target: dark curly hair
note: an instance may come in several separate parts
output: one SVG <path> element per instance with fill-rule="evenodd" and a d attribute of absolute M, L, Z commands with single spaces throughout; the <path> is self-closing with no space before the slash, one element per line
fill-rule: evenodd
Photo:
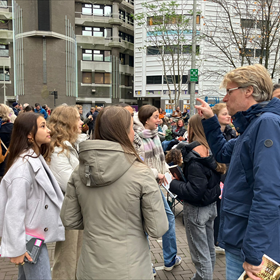
<path fill-rule="evenodd" d="M 166 157 L 166 162 L 167 164 L 174 163 L 172 164 L 177 165 L 181 166 L 182 164 L 182 157 L 181 150 L 175 149 L 171 149 L 171 150 L 167 152 Z"/>

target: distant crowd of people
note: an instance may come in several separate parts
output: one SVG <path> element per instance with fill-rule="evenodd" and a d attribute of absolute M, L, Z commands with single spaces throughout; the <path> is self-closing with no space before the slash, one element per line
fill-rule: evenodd
<path fill-rule="evenodd" d="M 163 110 L 150 105 L 141 106 L 138 112 L 127 103 L 114 106 L 91 108 L 84 118 L 82 105 L 70 106 L 63 104 L 52 110 L 47 106 L 12 103 L 12 108 L 0 103 L 0 136 L 1 140 L 0 161 L 0 255 L 18 266 L 18 279 L 79 279 L 153 279 L 156 275 L 156 268 L 152 263 L 148 237 L 162 238 L 164 270 L 171 271 L 185 260 L 178 253 L 176 239 L 175 218 L 163 191 L 167 188 L 183 205 L 183 217 L 190 254 L 195 267 L 192 280 L 212 280 L 217 249 L 226 253 L 226 280 L 237 280 L 245 269 L 249 279 L 259 280 L 258 273 L 265 268 L 262 259 L 264 254 L 280 263 L 280 254 L 277 241 L 280 237 L 279 209 L 280 205 L 280 140 L 280 85 L 273 85 L 267 70 L 261 65 L 256 64 L 237 68 L 226 74 L 221 85 L 227 92 L 222 102 L 211 108 L 206 102 L 198 98 L 197 113 L 191 117 L 185 107 L 183 114 L 178 106 L 169 119 Z M 51 269 L 46 243 L 55 242 L 54 262 Z M 169 167 L 177 165 L 179 173 L 169 173 Z M 36 256 L 30 246 L 36 248 Z"/>

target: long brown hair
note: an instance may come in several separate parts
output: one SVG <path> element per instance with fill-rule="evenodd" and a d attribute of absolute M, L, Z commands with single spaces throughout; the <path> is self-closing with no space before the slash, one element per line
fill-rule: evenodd
<path fill-rule="evenodd" d="M 95 139 L 106 140 L 119 143 L 122 147 L 126 153 L 135 155 L 135 156 L 140 162 L 144 162 L 140 158 L 135 149 L 128 136 L 130 130 L 132 119 L 131 115 L 128 110 L 121 107 L 115 106 L 108 106 L 99 112 L 96 120 L 94 133 L 95 135 Z"/>
<path fill-rule="evenodd" d="M 52 113 L 48 123 L 48 127 L 51 131 L 50 133 L 51 137 L 51 141 L 50 145 L 49 154 L 47 157 L 47 161 L 50 162 L 51 160 L 51 154 L 54 150 L 55 147 L 62 147 L 62 151 L 60 153 L 64 153 L 64 150 L 69 151 L 69 147 L 63 143 L 68 140 L 73 146 L 77 139 L 79 134 L 77 123 L 80 119 L 79 113 L 76 106 L 66 106 L 62 105 L 55 108 Z"/>
<path fill-rule="evenodd" d="M 37 119 L 43 115 L 37 113 L 31 112 L 26 112 L 28 113 L 21 114 L 17 117 L 14 123 L 11 139 L 9 147 L 9 153 L 5 173 L 7 172 L 14 162 L 22 153 L 27 151 L 35 146 L 39 147 L 35 139 L 38 128 L 37 125 Z M 42 144 L 39 150 L 41 155 L 42 154 L 45 158 L 48 152 L 49 144 Z M 32 134 L 33 142 L 28 142 L 28 136 L 30 133 Z M 34 155 L 27 155 L 33 157 L 39 157 L 34 152 Z"/>
<path fill-rule="evenodd" d="M 189 136 L 188 134 L 189 143 L 196 141 L 208 149 L 210 149 L 207 141 L 206 138 L 202 124 L 202 119 L 200 115 L 196 114 L 190 118 L 189 121 Z M 216 171 L 223 174 L 226 172 L 226 165 L 217 162 L 217 166 Z"/>

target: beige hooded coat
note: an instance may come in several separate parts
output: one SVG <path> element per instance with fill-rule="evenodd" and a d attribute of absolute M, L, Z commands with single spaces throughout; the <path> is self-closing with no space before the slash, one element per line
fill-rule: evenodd
<path fill-rule="evenodd" d="M 134 155 L 125 154 L 120 144 L 114 142 L 102 140 L 91 140 L 81 143 L 79 156 L 80 164 L 75 170 L 70 178 L 61 212 L 61 218 L 66 229 L 84 229 L 83 243 L 77 271 L 77 279 L 153 279 L 150 252 L 145 232 L 150 236 L 157 238 L 162 236 L 168 229 L 168 222 L 159 188 L 152 172 L 146 165 L 137 161 Z"/>

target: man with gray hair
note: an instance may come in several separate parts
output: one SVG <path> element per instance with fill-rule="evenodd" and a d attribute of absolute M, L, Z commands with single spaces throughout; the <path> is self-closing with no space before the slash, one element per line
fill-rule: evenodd
<path fill-rule="evenodd" d="M 262 269 L 262 258 L 264 253 L 279 263 L 280 259 L 279 241 L 280 237 L 280 153 L 280 143 L 279 139 L 280 131 L 280 100 L 272 97 L 273 84 L 268 71 L 261 65 L 257 64 L 238 68 L 226 74 L 221 87 L 226 88 L 226 94 L 223 100 L 226 104 L 236 129 L 240 136 L 227 142 L 223 137 L 218 120 L 207 103 L 200 99 L 196 99 L 202 104 L 195 106 L 206 119 L 202 121 L 205 133 L 212 152 L 219 163 L 230 163 L 225 183 L 221 204 L 221 216 L 218 242 L 220 247 L 224 248 L 226 253 L 226 279 L 231 280 L 238 279 L 244 268 L 251 280 L 261 279 L 255 275 Z"/>

